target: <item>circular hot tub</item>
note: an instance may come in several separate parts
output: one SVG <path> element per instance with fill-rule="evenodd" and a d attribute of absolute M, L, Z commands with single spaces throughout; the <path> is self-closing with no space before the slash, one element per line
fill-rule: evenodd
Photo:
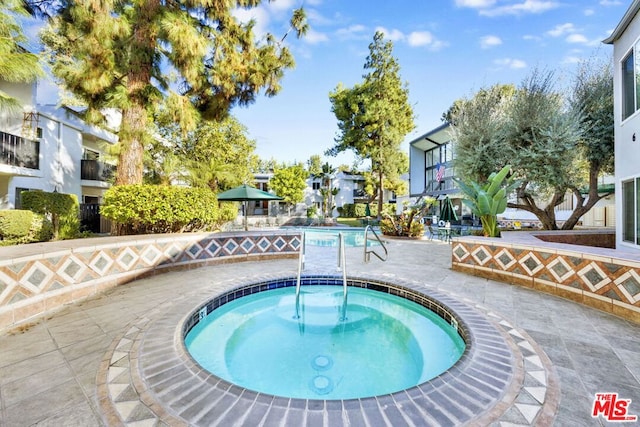
<path fill-rule="evenodd" d="M 185 335 L 185 346 L 195 361 L 212 374 L 239 386 L 262 393 L 301 399 L 350 399 L 368 397 L 397 392 L 428 381 L 449 369 L 463 354 L 466 345 L 458 330 L 459 321 L 450 309 L 439 303 L 440 314 L 412 300 L 363 286 L 350 286 L 345 296 L 341 278 L 304 279 L 296 302 L 296 287 L 286 280 L 268 284 L 270 289 L 230 300 L 210 311 L 216 304 L 214 300 L 197 309 L 198 321 Z"/>

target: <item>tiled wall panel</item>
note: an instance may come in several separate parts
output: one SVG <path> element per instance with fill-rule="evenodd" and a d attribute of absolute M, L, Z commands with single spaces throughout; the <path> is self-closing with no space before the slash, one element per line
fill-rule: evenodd
<path fill-rule="evenodd" d="M 21 256 L 0 260 L 0 331 L 10 328 L 68 303 L 92 296 L 99 292 L 142 276 L 169 269 L 197 267 L 201 265 L 250 259 L 295 256 L 300 246 L 300 235 L 295 233 L 273 233 L 267 234 L 246 233 L 232 234 L 188 234 L 165 236 L 145 236 L 109 238 L 109 243 L 101 244 L 101 238 L 72 241 L 73 247 L 62 250 L 54 243 L 20 247 Z M 9 248 L 3 248 L 3 255 L 12 253 Z M 24 255 L 31 249 L 33 253 Z"/>
<path fill-rule="evenodd" d="M 502 245 L 494 240 L 485 243 L 480 239 L 463 239 L 453 241 L 452 252 L 452 265 L 453 269 L 488 278 L 528 287 L 567 298 L 635 321 L 640 323 L 640 262 L 569 251 L 532 246 L 519 245 L 506 242 Z"/>

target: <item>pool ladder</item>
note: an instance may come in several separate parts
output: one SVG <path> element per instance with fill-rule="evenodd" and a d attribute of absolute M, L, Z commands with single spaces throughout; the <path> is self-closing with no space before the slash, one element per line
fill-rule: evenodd
<path fill-rule="evenodd" d="M 372 254 L 382 261 L 386 261 L 388 256 L 388 251 L 383 241 L 379 237 L 375 230 L 371 226 L 367 225 L 364 232 L 364 262 L 367 263 L 370 261 L 370 255 Z M 373 250 L 369 250 L 368 243 L 368 237 L 370 231 L 374 238 L 379 242 L 380 246 L 384 251 L 384 255 L 383 256 L 379 254 Z"/>
<path fill-rule="evenodd" d="M 346 272 L 346 254 L 344 240 L 344 235 L 340 232 L 338 235 L 338 252 L 337 267 L 342 270 L 343 293 L 343 301 L 341 309 L 341 314 L 340 321 L 346 320 L 346 314 L 348 294 Z M 303 231 L 302 236 L 302 241 L 298 264 L 298 270 L 296 286 L 295 303 L 295 318 L 300 319 L 300 298 L 301 276 L 302 272 L 304 269 L 304 263 L 306 240 L 306 235 Z M 366 243 L 366 235 L 365 237 L 365 245 Z"/>

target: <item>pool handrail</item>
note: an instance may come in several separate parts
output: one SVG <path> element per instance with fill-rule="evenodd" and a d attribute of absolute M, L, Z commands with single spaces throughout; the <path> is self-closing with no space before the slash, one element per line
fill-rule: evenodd
<path fill-rule="evenodd" d="M 367 263 L 370 261 L 370 255 L 372 254 L 382 261 L 386 261 L 388 257 L 388 251 L 384 243 L 380 238 L 373 228 L 369 225 L 366 225 L 364 232 L 364 262 Z M 380 243 L 381 246 L 384 251 L 384 257 L 379 254 L 374 250 L 368 251 L 368 235 L 369 231 L 371 231 L 376 240 Z"/>

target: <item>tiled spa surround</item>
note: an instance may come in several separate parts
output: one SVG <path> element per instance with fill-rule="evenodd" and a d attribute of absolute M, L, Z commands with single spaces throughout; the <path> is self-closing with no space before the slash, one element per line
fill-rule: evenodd
<path fill-rule="evenodd" d="M 464 237 L 454 239 L 452 251 L 452 269 L 478 276 L 524 286 L 573 300 L 636 322 L 640 322 L 640 263 L 639 254 L 625 253 L 624 251 L 547 242 L 536 239 L 534 235 L 521 232 L 503 233 L 504 238 L 482 238 Z"/>
<path fill-rule="evenodd" d="M 517 425 L 549 425 L 556 411 L 559 397 L 555 374 L 547 357 L 527 335 L 490 311 L 479 306 L 472 307 L 443 292 L 432 290 L 425 292 L 425 287 L 410 283 L 390 283 L 370 278 L 349 278 L 350 285 L 368 287 L 402 296 L 433 307 L 445 317 L 454 315 L 467 342 L 467 349 L 460 361 L 444 374 L 419 386 L 400 392 L 373 398 L 332 401 L 292 399 L 259 394 L 230 384 L 201 369 L 186 352 L 182 343 L 182 337 L 201 307 L 234 298 L 250 292 L 264 290 L 270 286 L 295 285 L 295 279 L 263 277 L 245 284 L 226 283 L 222 291 L 203 301 L 203 295 L 187 295 L 158 307 L 144 318 L 134 323 L 120 336 L 116 338 L 104 358 L 98 376 L 100 406 L 110 424 L 133 425 L 140 422 L 152 424 L 162 422 L 171 425 L 257 425 L 283 421 L 288 425 L 332 426 L 347 425 L 377 426 L 414 424 L 439 426 L 469 424 L 486 425 L 496 421 Z"/>
<path fill-rule="evenodd" d="M 123 283 L 142 277 L 175 269 L 191 268 L 223 262 L 243 261 L 249 259 L 271 259 L 296 255 L 300 245 L 300 232 L 274 230 L 270 231 L 235 233 L 202 233 L 167 235 L 131 236 L 94 238 L 7 247 L 0 247 L 0 331 L 12 328 L 71 302 L 76 302 Z"/>

